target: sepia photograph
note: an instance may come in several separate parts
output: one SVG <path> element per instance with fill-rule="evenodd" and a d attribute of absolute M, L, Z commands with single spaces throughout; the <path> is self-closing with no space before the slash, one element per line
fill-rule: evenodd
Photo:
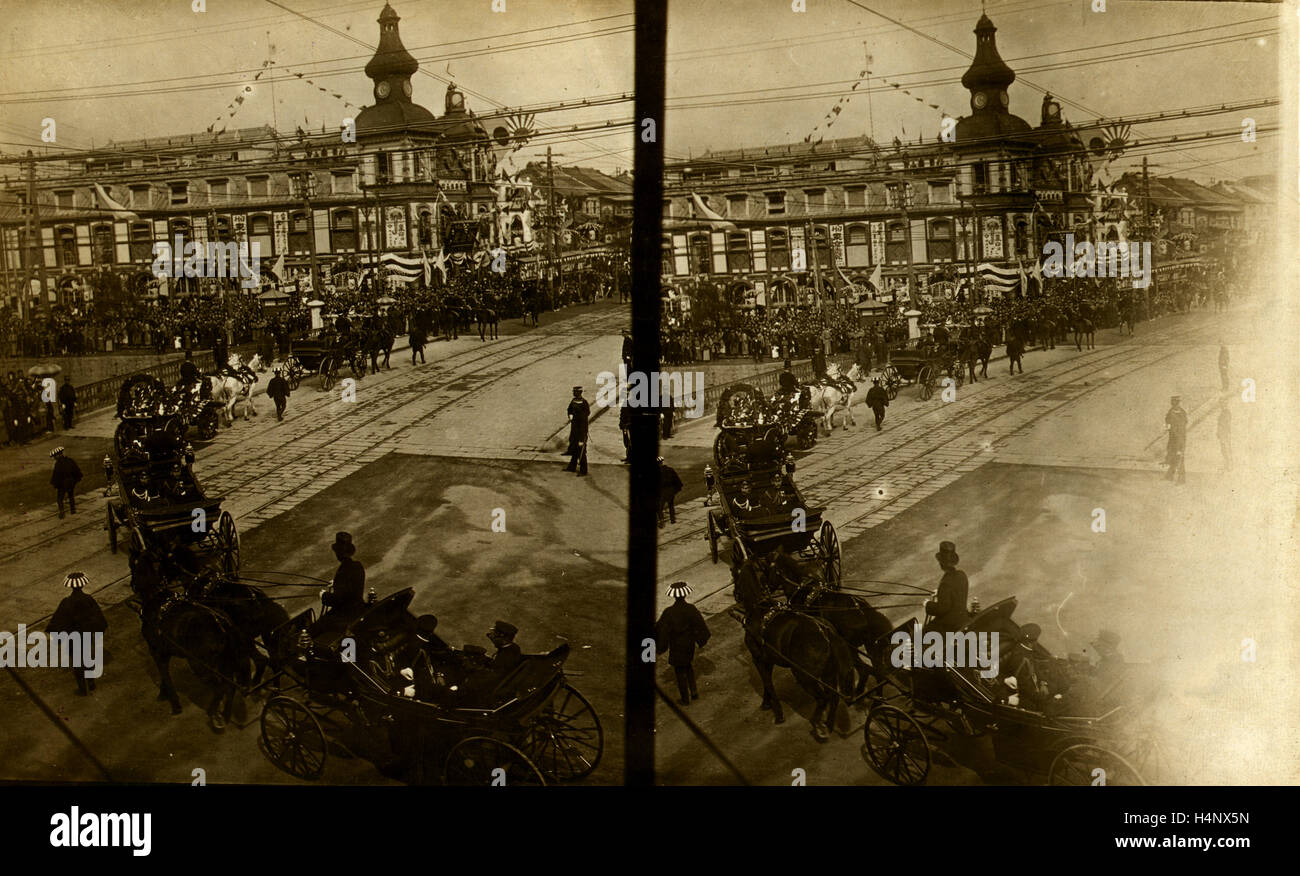
<path fill-rule="evenodd" d="M 669 6 L 661 247 L 662 367 L 692 376 L 698 415 L 663 432 L 658 646 L 669 655 L 657 669 L 656 780 L 660 785 L 1170 785 L 1295 784 L 1300 777 L 1295 718 L 1295 306 L 1288 283 L 1295 266 L 1295 4 L 1009 1 L 714 3 Z"/>
<path fill-rule="evenodd" d="M 616 376 L 630 317 L 633 5 L 600 0 L 561 3 L 295 0 L 57 0 L 4 4 L 5 53 L 0 60 L 0 255 L 4 446 L 0 451 L 0 780 L 39 782 L 350 785 L 622 784 L 627 490 L 626 446 L 600 392 Z"/>

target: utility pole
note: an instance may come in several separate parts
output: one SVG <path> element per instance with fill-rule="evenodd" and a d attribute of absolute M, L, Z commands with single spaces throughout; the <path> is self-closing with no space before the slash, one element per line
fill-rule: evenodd
<path fill-rule="evenodd" d="M 563 157 L 563 154 L 553 153 L 552 147 L 548 146 L 546 157 L 547 161 L 549 229 L 548 266 L 549 285 L 551 304 L 555 305 L 557 270 L 557 241 L 559 229 L 559 219 L 556 211 L 554 179 L 553 157 Z"/>
<path fill-rule="evenodd" d="M 1154 262 L 1154 254 L 1157 248 L 1155 244 L 1155 234 L 1151 219 L 1148 158 L 1144 155 L 1142 164 L 1143 168 L 1144 208 L 1144 222 L 1146 235 L 1150 243 Z M 1149 312 L 1151 287 L 1156 281 L 1154 264 L 1147 266 L 1151 273 L 1151 283 L 1143 290 L 1144 304 L 1144 316 Z"/>
<path fill-rule="evenodd" d="M 36 184 L 36 165 L 33 150 L 27 150 L 28 163 L 26 234 L 26 248 L 29 253 L 34 249 L 35 255 L 35 268 L 40 287 L 32 315 L 40 314 L 45 303 L 46 291 L 46 272 Z M 27 260 L 27 270 L 24 275 L 24 295 L 30 295 L 33 263 L 30 256 Z"/>
<path fill-rule="evenodd" d="M 812 257 L 812 265 L 814 281 L 815 303 L 816 308 L 820 311 L 822 300 L 822 286 L 815 234 L 815 226 L 809 221 L 805 226 L 807 237 L 807 246 L 811 249 Z"/>
<path fill-rule="evenodd" d="M 895 193 L 898 208 L 900 208 L 905 229 L 905 250 L 907 265 L 907 284 L 910 309 L 915 310 L 917 306 L 915 285 L 914 266 L 912 255 L 912 235 L 908 208 L 911 196 L 911 187 L 904 174 L 900 172 L 898 176 L 898 180 L 891 185 Z"/>
<path fill-rule="evenodd" d="M 310 270 L 313 297 L 317 298 L 324 293 L 320 281 L 318 258 L 315 237 L 315 224 L 311 201 L 311 197 L 314 186 L 314 176 L 309 168 L 297 172 L 295 176 L 299 184 L 300 190 L 299 195 L 303 199 L 307 217 L 309 251 L 310 255 Z"/>

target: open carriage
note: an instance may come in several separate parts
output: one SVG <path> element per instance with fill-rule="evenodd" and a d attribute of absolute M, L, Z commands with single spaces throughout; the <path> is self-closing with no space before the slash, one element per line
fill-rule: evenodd
<path fill-rule="evenodd" d="M 822 517 L 824 509 L 807 504 L 793 479 L 794 464 L 785 451 L 785 432 L 779 423 L 771 421 L 761 396 L 747 386 L 730 389 L 720 402 L 719 415 L 720 432 L 714 444 L 714 464 L 719 506 L 708 511 L 708 536 L 713 562 L 718 562 L 720 537 L 730 536 L 735 568 L 751 556 L 767 554 L 781 544 L 792 554 L 819 563 L 832 586 L 841 578 L 841 548 L 833 525 Z"/>
<path fill-rule="evenodd" d="M 354 331 L 345 334 L 329 331 L 323 331 L 315 337 L 294 340 L 292 344 L 294 356 L 300 365 L 301 374 L 319 374 L 321 389 L 328 391 L 337 382 L 341 371 L 346 367 L 356 379 L 366 373 L 366 358 L 360 335 Z"/>
<path fill-rule="evenodd" d="M 431 659 L 416 635 L 417 619 L 408 609 L 415 592 L 409 587 L 368 606 L 356 616 L 340 620 L 327 613 L 318 623 L 310 609 L 291 620 L 299 647 L 274 682 L 276 693 L 266 702 L 261 717 L 261 737 L 266 755 L 280 768 L 300 779 L 315 780 L 324 773 L 328 747 L 347 735 L 401 763 L 417 784 L 436 779 L 451 785 L 531 784 L 576 781 L 593 773 L 603 753 L 603 730 L 594 708 L 566 679 L 563 668 L 570 651 L 567 643 L 545 654 L 529 655 L 502 676 L 479 664 L 469 652 L 439 651 Z M 411 668 L 432 659 L 428 688 L 416 683 Z"/>
<path fill-rule="evenodd" d="M 883 367 L 883 385 L 892 401 L 904 384 L 916 384 L 921 400 L 928 400 L 944 377 L 951 377 L 959 388 L 965 382 L 957 346 L 952 343 L 940 346 L 931 342 L 909 343 L 911 344 L 891 350 L 888 363 Z"/>
<path fill-rule="evenodd" d="M 169 388 L 158 378 L 148 375 L 136 375 L 124 381 L 118 397 L 117 416 L 121 421 L 115 432 L 115 448 L 120 455 L 122 447 L 144 434 L 160 421 L 175 419 L 182 437 L 193 427 L 201 441 L 210 441 L 219 432 L 221 404 L 206 395 L 206 381 Z"/>
<path fill-rule="evenodd" d="M 156 557 L 170 555 L 177 547 L 186 546 L 206 557 L 216 559 L 220 569 L 229 574 L 237 573 L 240 563 L 240 542 L 232 514 L 221 509 L 222 498 L 206 493 L 193 471 L 194 450 L 184 439 L 184 421 L 175 415 L 131 419 L 132 428 L 116 432 L 114 476 L 118 495 L 108 502 L 107 516 L 110 550 L 117 553 L 121 528 L 131 529 L 133 548 Z"/>
<path fill-rule="evenodd" d="M 1152 684 L 1143 684 L 1130 663 L 1112 677 L 1097 681 L 1086 668 L 1055 657 L 1035 643 L 1045 668 L 1065 692 L 1040 710 L 1012 702 L 1007 684 L 996 678 L 984 678 L 977 668 L 946 663 L 942 668 L 896 668 L 871 696 L 873 702 L 864 730 L 864 753 L 879 774 L 900 785 L 923 784 L 932 763 L 932 746 L 955 736 L 973 737 L 989 734 L 997 763 L 1033 777 L 1046 777 L 1050 784 L 1139 785 L 1159 776 L 1164 758 L 1148 718 L 1158 694 Z M 1004 657 L 1013 647 L 1021 627 L 1011 619 L 1017 600 L 1012 596 L 972 616 L 960 633 L 998 633 Z M 912 619 L 906 620 L 894 632 L 911 632 Z"/>

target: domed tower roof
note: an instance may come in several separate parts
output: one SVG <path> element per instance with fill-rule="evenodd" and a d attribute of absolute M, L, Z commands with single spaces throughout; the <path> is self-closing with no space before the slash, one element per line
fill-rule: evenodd
<path fill-rule="evenodd" d="M 1005 89 L 1015 80 L 1015 73 L 1001 58 L 997 48 L 995 36 L 997 29 L 985 13 L 980 18 L 974 31 L 977 37 L 976 53 L 971 66 L 962 77 L 961 84 L 966 88 L 973 91 L 982 88 Z"/>
<path fill-rule="evenodd" d="M 959 119 L 956 128 L 956 140 L 960 144 L 982 141 L 991 146 L 1000 140 L 1023 140 L 1023 136 L 1031 131 L 1030 125 L 1024 120 L 1010 113 L 1007 88 L 1015 79 L 1015 73 L 999 56 L 995 38 L 996 28 L 987 15 L 981 15 L 974 32 L 977 38 L 976 52 L 971 65 L 961 79 L 961 84 L 971 92 L 972 114 Z"/>
<path fill-rule="evenodd" d="M 373 80 L 378 81 L 390 76 L 402 76 L 409 77 L 419 70 L 419 64 L 405 48 L 401 41 L 398 28 L 400 18 L 390 5 L 386 3 L 378 19 L 380 26 L 380 38 L 376 53 L 364 68 L 365 74 Z"/>

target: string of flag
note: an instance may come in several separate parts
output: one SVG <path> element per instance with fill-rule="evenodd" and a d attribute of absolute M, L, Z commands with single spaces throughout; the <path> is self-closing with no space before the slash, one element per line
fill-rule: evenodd
<path fill-rule="evenodd" d="M 239 94 L 224 108 L 215 121 L 206 128 L 207 133 L 221 134 L 225 132 L 231 119 L 236 115 L 254 91 L 253 83 L 242 86 Z M 343 95 L 320 85 L 307 74 L 295 71 L 281 65 L 277 69 L 313 87 L 318 91 L 328 95 L 342 102 L 345 108 L 358 109 L 360 108 L 345 99 Z M 252 82 L 257 82 L 270 72 L 272 67 L 277 67 L 275 61 L 268 58 L 262 62 L 261 68 L 254 76 Z"/>
<path fill-rule="evenodd" d="M 874 74 L 870 68 L 863 68 L 847 94 L 842 95 L 806 137 L 803 142 L 816 144 L 822 142 L 830 128 L 839 117 L 845 107 L 859 93 L 858 89 Z M 940 105 L 931 103 L 924 97 L 914 94 L 900 83 L 881 76 L 880 81 L 921 103 L 937 110 L 941 109 Z M 820 129 L 823 133 L 816 137 Z"/>

